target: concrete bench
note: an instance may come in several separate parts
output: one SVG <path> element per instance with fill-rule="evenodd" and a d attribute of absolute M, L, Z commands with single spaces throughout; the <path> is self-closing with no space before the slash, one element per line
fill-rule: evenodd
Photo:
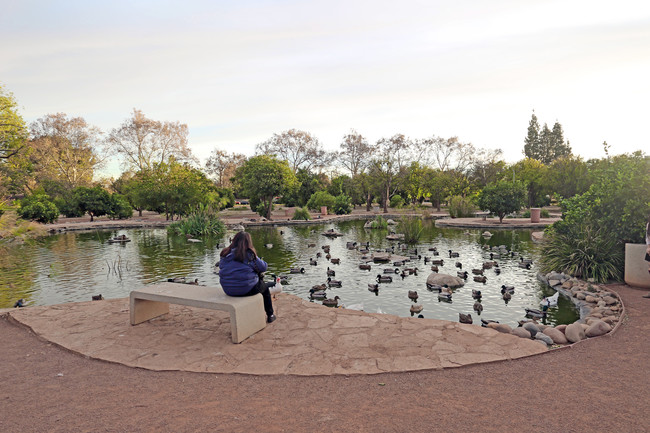
<path fill-rule="evenodd" d="M 136 325 L 169 312 L 169 303 L 175 304 L 230 312 L 231 336 L 233 343 L 239 343 L 260 330 L 266 327 L 266 317 L 261 294 L 244 297 L 232 297 L 225 294 L 221 288 L 191 285 L 178 283 L 164 282 L 132 291 L 130 295 L 130 325 Z"/>
<path fill-rule="evenodd" d="M 481 219 L 485 221 L 487 216 L 491 213 L 490 212 L 484 211 L 478 211 L 480 212 L 475 212 L 476 219 L 477 218 L 480 216 L 483 218 Z"/>

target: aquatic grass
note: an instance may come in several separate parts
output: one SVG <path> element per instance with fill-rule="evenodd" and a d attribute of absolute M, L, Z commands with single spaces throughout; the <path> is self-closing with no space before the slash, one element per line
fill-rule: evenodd
<path fill-rule="evenodd" d="M 202 236 L 212 236 L 221 237 L 225 232 L 225 224 L 219 219 L 217 211 L 213 207 L 201 204 L 199 204 L 195 210 L 182 220 L 174 222 L 168 226 L 168 232 L 179 235 Z"/>
<path fill-rule="evenodd" d="M 404 233 L 404 241 L 408 244 L 413 244 L 418 242 L 421 236 L 423 230 L 423 226 L 421 218 L 416 216 L 405 216 L 401 218 L 397 227 L 397 233 Z"/>
<path fill-rule="evenodd" d="M 374 229 L 387 229 L 388 225 L 387 220 L 383 218 L 383 217 L 379 215 L 380 216 L 376 216 L 374 220 L 372 221 L 371 226 Z"/>

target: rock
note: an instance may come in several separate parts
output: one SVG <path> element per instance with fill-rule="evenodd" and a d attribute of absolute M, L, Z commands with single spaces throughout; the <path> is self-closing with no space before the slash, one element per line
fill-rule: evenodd
<path fill-rule="evenodd" d="M 568 325 L 565 330 L 565 336 L 569 342 L 574 343 L 582 340 L 586 338 L 584 329 L 581 324 L 576 322 Z"/>
<path fill-rule="evenodd" d="M 438 285 L 442 286 L 446 285 L 450 288 L 456 288 L 464 286 L 465 281 L 461 278 L 452 275 L 436 273 L 431 273 L 427 279 L 427 284 L 432 285 Z"/>
<path fill-rule="evenodd" d="M 585 335 L 588 337 L 594 337 L 603 335 L 607 333 L 612 329 L 610 325 L 601 320 L 597 320 L 586 330 Z"/>
<path fill-rule="evenodd" d="M 553 342 L 552 338 L 545 334 L 540 332 L 535 335 L 535 339 L 537 340 L 541 340 L 542 341 L 548 345 L 550 345 L 554 344 L 554 340 Z"/>
<path fill-rule="evenodd" d="M 393 219 L 387 219 L 386 222 L 388 225 L 397 225 L 397 221 L 396 223 Z"/>
<path fill-rule="evenodd" d="M 555 329 L 563 333 L 563 335 L 567 326 L 566 324 L 556 325 Z"/>
<path fill-rule="evenodd" d="M 603 297 L 603 301 L 604 301 L 606 305 L 612 305 L 617 303 L 617 299 L 613 297 L 608 295 Z"/>
<path fill-rule="evenodd" d="M 527 322 L 521 327 L 526 330 L 530 333 L 531 337 L 535 337 L 535 335 L 541 331 L 537 325 L 531 322 Z"/>
<path fill-rule="evenodd" d="M 586 298 L 586 294 L 585 296 L 584 292 L 577 292 L 575 297 L 580 300 L 585 300 Z"/>
<path fill-rule="evenodd" d="M 566 344 L 568 341 L 564 333 L 555 328 L 549 327 L 543 331 L 543 335 L 544 334 L 551 338 L 554 343 L 557 344 Z"/>
<path fill-rule="evenodd" d="M 531 336 L 530 332 L 525 329 L 521 327 L 516 327 L 518 328 L 513 329 L 511 333 L 514 335 L 515 335 L 522 338 L 526 338 L 530 339 L 532 337 Z"/>
<path fill-rule="evenodd" d="M 562 284 L 562 288 L 566 290 L 568 290 L 572 288 L 573 286 L 573 282 L 570 280 L 568 280 L 563 283 Z"/>
<path fill-rule="evenodd" d="M 553 287 L 557 286 L 561 284 L 561 281 L 556 279 L 553 279 L 548 281 L 549 286 Z"/>
<path fill-rule="evenodd" d="M 610 325 L 614 324 L 617 320 L 618 319 L 614 316 L 607 316 L 602 319 L 605 323 L 611 324 Z"/>
<path fill-rule="evenodd" d="M 499 332 L 504 333 L 508 333 L 508 334 L 512 332 L 512 328 L 509 325 L 500 323 L 489 323 L 485 326 L 488 328 L 497 330 Z"/>
<path fill-rule="evenodd" d="M 390 253 L 380 252 L 376 252 L 372 255 L 374 263 L 375 262 L 386 262 L 390 261 L 391 254 Z"/>
<path fill-rule="evenodd" d="M 603 308 L 607 305 L 604 300 L 599 300 L 601 301 L 598 301 L 597 305 L 598 307 Z"/>

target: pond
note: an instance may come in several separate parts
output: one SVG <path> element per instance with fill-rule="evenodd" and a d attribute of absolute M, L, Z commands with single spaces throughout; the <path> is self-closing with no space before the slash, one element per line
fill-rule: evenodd
<path fill-rule="evenodd" d="M 327 283 L 327 267 L 336 272 L 334 279 L 342 281 L 342 287 L 328 289 L 328 298 L 339 296 L 344 305 L 362 304 L 365 312 L 380 312 L 411 317 L 410 307 L 413 303 L 407 296 L 409 290 L 417 290 L 424 317 L 457 321 L 459 313 L 472 313 L 475 324 L 481 324 L 473 308 L 472 288 L 481 290 L 484 310 L 480 317 L 515 326 L 525 316 L 524 308 L 539 308 L 540 299 L 555 293 L 536 279 L 539 252 L 528 230 L 495 230 L 490 238 L 481 237 L 482 230 L 436 228 L 432 221 L 427 221 L 417 248 L 418 255 L 445 260 L 438 272 L 456 276 L 456 261 L 470 273 L 465 286 L 454 290 L 451 302 L 444 302 L 426 288 L 426 280 L 431 273 L 430 264 L 419 258 L 406 263 L 405 267 L 418 267 L 419 273 L 402 278 L 393 274 L 393 283 L 381 283 L 377 295 L 367 288 L 385 268 L 396 268 L 390 264 L 371 264 L 371 270 L 360 270 L 361 253 L 346 247 L 347 242 L 369 243 L 372 250 L 396 247 L 396 254 L 400 249 L 397 242 L 386 240 L 387 230 L 370 230 L 362 228 L 364 221 L 348 221 L 318 225 L 249 227 L 258 254 L 270 264 L 268 274 L 288 274 L 291 267 L 305 268 L 305 274 L 290 274 L 282 290 L 308 300 L 311 286 Z M 184 277 L 204 285 L 218 285 L 219 279 L 214 271 L 224 240 L 205 240 L 199 243 L 188 242 L 185 238 L 168 235 L 165 229 L 121 229 L 105 231 L 72 232 L 50 236 L 36 243 L 2 248 L 0 252 L 0 308 L 11 307 L 17 299 L 24 298 L 27 305 L 47 305 L 90 300 L 92 295 L 101 294 L 106 298 L 127 297 L 130 291 L 169 278 Z M 504 245 L 518 254 L 514 257 L 495 258 L 502 272 L 497 275 L 492 268 L 485 271 L 487 283 L 473 282 L 471 269 L 481 267 L 482 263 L 490 259 L 490 247 Z M 572 323 L 580 317 L 569 298 L 560 296 L 558 307 L 549 309 L 548 324 Z M 508 304 L 502 299 L 501 285 L 515 286 L 515 292 Z M 133 241 L 123 244 L 108 243 L 109 238 L 124 234 Z M 340 264 L 333 264 L 324 257 L 323 245 L 330 245 L 331 257 L 340 259 Z M 334 239 L 321 236 L 322 232 L 332 228 L 344 235 Z M 519 268 L 520 257 L 533 259 L 531 269 Z M 450 260 L 448 250 L 458 252 L 459 257 Z M 431 247 L 436 247 L 441 256 L 432 257 Z M 225 237 L 226 242 L 234 233 L 230 232 Z M 317 265 L 310 265 L 310 260 L 316 259 Z M 315 258 L 318 251 L 323 257 Z"/>

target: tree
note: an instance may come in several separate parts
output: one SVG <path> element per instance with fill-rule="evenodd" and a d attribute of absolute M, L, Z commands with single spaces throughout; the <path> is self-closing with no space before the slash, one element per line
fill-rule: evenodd
<path fill-rule="evenodd" d="M 488 184 L 495 182 L 503 177 L 506 167 L 506 162 L 501 159 L 503 153 L 500 149 L 484 151 L 486 150 L 478 151 L 477 155 L 474 159 L 469 175 L 470 180 L 481 189 Z"/>
<path fill-rule="evenodd" d="M 564 141 L 564 136 L 562 126 L 557 120 L 552 129 L 552 131 L 545 122 L 541 132 L 537 117 L 533 111 L 531 120 L 529 123 L 527 135 L 524 140 L 524 155 L 528 158 L 537 160 L 547 165 L 557 158 L 571 154 L 571 149 L 568 143 Z"/>
<path fill-rule="evenodd" d="M 334 196 L 330 194 L 326 191 L 318 191 L 312 195 L 307 204 L 307 207 L 311 210 L 316 211 L 320 211 L 321 207 L 326 206 L 330 211 L 334 206 L 336 200 Z"/>
<path fill-rule="evenodd" d="M 82 213 L 88 213 L 91 217 L 90 221 L 92 222 L 95 217 L 105 215 L 111 211 L 112 203 L 110 194 L 100 186 L 96 186 L 91 188 L 82 186 L 74 189 L 72 195 L 74 201 Z"/>
<path fill-rule="evenodd" d="M 592 182 L 592 179 L 587 164 L 578 156 L 569 155 L 555 159 L 550 165 L 546 173 L 543 183 L 547 186 L 551 193 L 557 194 L 562 198 L 569 198 L 587 191 Z"/>
<path fill-rule="evenodd" d="M 536 116 L 533 109 L 532 116 L 528 126 L 527 135 L 524 140 L 524 155 L 528 158 L 535 159 L 539 159 L 541 155 L 539 136 L 540 134 L 540 127 Z"/>
<path fill-rule="evenodd" d="M 59 216 L 59 211 L 55 204 L 50 199 L 48 195 L 42 192 L 42 189 L 40 192 L 27 196 L 20 201 L 20 206 L 18 210 L 18 215 L 24 219 L 35 220 L 45 224 L 55 222 Z"/>
<path fill-rule="evenodd" d="M 439 213 L 441 210 L 441 203 L 449 196 L 453 182 L 453 177 L 451 172 L 444 172 L 440 170 L 430 170 L 425 173 L 424 185 L 426 192 L 429 196 L 433 204 Z"/>
<path fill-rule="evenodd" d="M 167 162 L 170 157 L 174 157 L 179 162 L 196 162 L 187 143 L 188 125 L 177 122 L 162 122 L 149 119 L 139 110 L 134 109 L 132 117 L 123 122 L 120 128 L 113 129 L 108 137 L 107 144 L 123 158 L 122 163 L 125 168 L 137 171 L 151 169 L 157 164 Z"/>
<path fill-rule="evenodd" d="M 218 149 L 214 149 L 205 164 L 206 172 L 215 179 L 216 185 L 223 188 L 231 186 L 231 177 L 234 176 L 236 169 L 244 163 L 246 159 L 245 155 L 233 152 L 231 153 Z"/>
<path fill-rule="evenodd" d="M 278 134 L 273 134 L 272 138 L 256 146 L 256 154 L 261 155 L 272 155 L 282 160 L 286 160 L 294 173 L 300 168 L 308 170 L 319 170 L 326 166 L 330 161 L 331 157 L 323 148 L 319 140 L 308 132 L 292 129 Z"/>
<path fill-rule="evenodd" d="M 470 143 L 463 143 L 459 141 L 458 137 L 451 137 L 447 139 L 435 136 L 426 139 L 416 141 L 414 148 L 415 151 L 413 159 L 424 165 L 430 165 L 442 171 L 455 170 L 461 172 L 467 171 L 470 167 L 476 152 L 475 147 Z"/>
<path fill-rule="evenodd" d="M 297 186 L 297 179 L 286 161 L 279 160 L 275 157 L 266 155 L 259 155 L 249 159 L 240 167 L 236 171 L 234 179 L 240 190 L 248 197 L 264 204 L 266 211 L 266 219 L 271 219 L 272 202 L 274 197 L 282 195 L 290 191 Z"/>
<path fill-rule="evenodd" d="M 513 182 L 505 181 L 501 181 L 487 185 L 480 193 L 478 201 L 479 207 L 485 211 L 489 211 L 499 217 L 499 222 L 501 223 L 506 214 L 518 211 L 525 205 L 526 194 L 526 190 L 522 183 L 517 181 Z"/>
<path fill-rule="evenodd" d="M 283 195 L 283 203 L 287 206 L 304 206 L 310 198 L 312 194 L 325 188 L 325 179 L 323 174 L 319 175 L 302 168 L 295 173 L 297 181 L 297 186 Z"/>
<path fill-rule="evenodd" d="M 96 127 L 90 125 L 81 117 L 68 117 L 63 113 L 47 115 L 38 119 L 30 125 L 32 139 L 29 143 L 29 157 L 33 164 L 33 175 L 39 185 L 44 185 L 49 194 L 67 192 L 79 186 L 91 186 L 95 170 L 101 166 L 104 160 L 100 152 L 101 136 L 101 131 Z M 53 191 L 56 187 L 60 184 L 61 191 Z"/>
<path fill-rule="evenodd" d="M 364 137 L 354 130 L 351 130 L 349 134 L 345 135 L 341 144 L 341 152 L 338 153 L 337 158 L 345 168 L 351 171 L 350 172 L 352 177 L 363 172 L 369 164 L 371 156 L 376 149 L 376 146 L 370 145 Z"/>
<path fill-rule="evenodd" d="M 17 104 L 12 93 L 5 91 L 0 84 L 0 161 L 8 159 L 17 154 L 22 148 L 28 137 L 28 133 L 24 121 L 18 112 L 17 108 Z"/>
<path fill-rule="evenodd" d="M 388 203 L 390 198 L 396 189 L 397 185 L 398 174 L 403 171 L 401 169 L 410 163 L 410 157 L 409 152 L 413 142 L 402 134 L 396 134 L 389 139 L 383 138 L 377 142 L 378 152 L 378 156 L 372 161 L 370 169 L 370 177 L 376 181 L 381 193 L 384 213 L 388 213 Z"/>
<path fill-rule="evenodd" d="M 513 179 L 521 181 L 527 190 L 528 202 L 528 207 L 538 207 L 547 204 L 546 192 L 550 192 L 547 188 L 545 181 L 548 168 L 543 163 L 534 159 L 526 158 L 508 167 L 512 173 Z"/>

